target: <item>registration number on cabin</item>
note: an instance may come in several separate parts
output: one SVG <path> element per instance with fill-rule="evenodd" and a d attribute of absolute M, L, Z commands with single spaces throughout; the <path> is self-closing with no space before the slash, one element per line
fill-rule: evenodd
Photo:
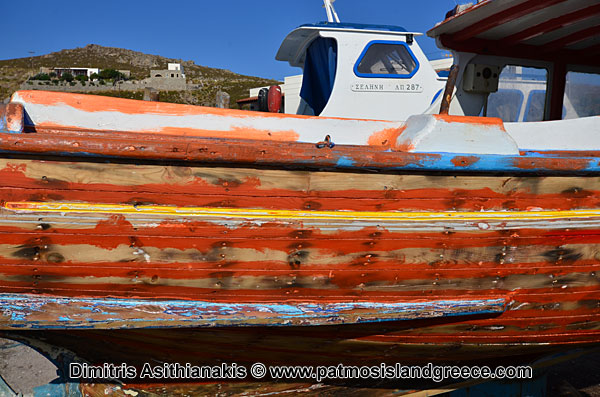
<path fill-rule="evenodd" d="M 351 86 L 351 90 L 355 92 L 385 92 L 418 93 L 423 91 L 423 85 L 416 83 L 407 83 L 385 82 L 380 83 L 353 83 Z"/>

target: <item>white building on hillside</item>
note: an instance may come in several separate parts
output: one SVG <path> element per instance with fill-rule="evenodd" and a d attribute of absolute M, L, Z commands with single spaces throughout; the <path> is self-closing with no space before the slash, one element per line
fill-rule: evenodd
<path fill-rule="evenodd" d="M 183 67 L 178 63 L 168 63 L 168 68 L 161 70 L 151 70 L 150 78 L 167 78 L 184 79 L 186 78 Z"/>

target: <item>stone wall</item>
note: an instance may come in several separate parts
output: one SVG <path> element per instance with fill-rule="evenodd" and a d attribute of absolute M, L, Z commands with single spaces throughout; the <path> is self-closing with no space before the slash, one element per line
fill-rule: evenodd
<path fill-rule="evenodd" d="M 75 85 L 65 84 L 60 84 L 56 85 L 50 82 L 47 85 L 45 81 L 27 81 L 20 85 L 20 89 L 25 90 L 45 90 L 50 91 L 73 92 L 88 92 L 101 91 L 118 90 L 119 88 L 111 84 L 99 85 L 96 81 L 92 87 L 88 81 L 84 87 L 79 81 Z M 135 90 L 143 89 L 143 88 L 138 88 Z"/>
<path fill-rule="evenodd" d="M 145 79 L 139 82 L 145 87 L 149 87 L 154 88 L 158 90 L 173 91 L 182 90 L 186 90 L 188 85 L 185 78 L 167 78 L 155 77 L 151 77 Z"/>
<path fill-rule="evenodd" d="M 121 81 L 114 85 L 108 83 L 100 86 L 99 82 L 94 82 L 93 86 L 88 81 L 84 87 L 78 80 L 73 86 L 68 83 L 60 83 L 56 85 L 52 83 L 45 85 L 46 81 L 27 81 L 20 85 L 20 89 L 25 90 L 40 90 L 70 92 L 87 92 L 119 90 L 126 91 L 139 91 L 148 88 L 153 88 L 162 91 L 173 91 L 198 90 L 202 88 L 203 84 L 190 84 L 186 83 L 185 79 L 155 78 L 148 78 L 141 81 Z"/>

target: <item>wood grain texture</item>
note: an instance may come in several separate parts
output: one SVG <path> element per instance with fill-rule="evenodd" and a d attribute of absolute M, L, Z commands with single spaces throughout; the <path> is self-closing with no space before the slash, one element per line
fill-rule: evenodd
<path fill-rule="evenodd" d="M 508 175 L 422 175 L 400 172 L 390 174 L 149 164 L 138 164 L 5 158 L 0 160 L 0 294 L 30 294 L 49 298 L 100 299 L 109 297 L 133 302 L 144 299 L 260 304 L 331 304 L 347 302 L 379 304 L 419 304 L 430 301 L 507 300 L 505 312 L 399 322 L 384 326 L 342 327 L 316 326 L 281 332 L 259 327 L 262 337 L 245 347 L 248 360 L 263 346 L 270 346 L 270 357 L 276 362 L 308 356 L 327 346 L 326 356 L 365 361 L 398 358 L 399 351 L 422 352 L 439 359 L 458 359 L 467 352 L 480 359 L 529 354 L 600 342 L 600 228 L 599 205 L 600 179 L 597 175 L 542 176 Z M 192 333 L 199 343 L 212 345 L 200 357 L 210 361 L 225 349 L 241 349 L 257 330 L 227 330 L 229 344 L 220 345 L 215 333 Z M 158 342 L 141 329 L 144 349 Z M 113 343 L 127 343 L 116 333 Z M 297 346 L 286 345 L 293 333 Z"/>

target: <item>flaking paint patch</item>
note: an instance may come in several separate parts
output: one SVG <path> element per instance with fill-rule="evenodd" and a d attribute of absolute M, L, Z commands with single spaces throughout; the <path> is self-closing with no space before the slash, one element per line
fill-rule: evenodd
<path fill-rule="evenodd" d="M 585 170 L 594 164 L 595 160 L 583 158 L 572 158 L 568 159 L 557 157 L 556 158 L 548 157 L 534 158 L 530 157 L 525 157 L 521 158 L 516 158 L 512 159 L 512 162 L 515 167 L 526 170 L 559 170 L 567 167 L 571 170 Z"/>
<path fill-rule="evenodd" d="M 451 160 L 453 164 L 457 167 L 463 167 L 470 166 L 480 160 L 479 156 L 456 156 Z"/>
<path fill-rule="evenodd" d="M 488 117 L 466 116 L 462 116 L 438 114 L 432 115 L 437 119 L 449 123 L 475 124 L 489 126 L 498 126 L 501 130 L 506 131 L 502 119 L 495 117 Z"/>
<path fill-rule="evenodd" d="M 141 113 L 161 115 L 172 115 L 179 116 L 203 114 L 210 114 L 218 116 L 234 116 L 240 118 L 250 117 L 254 118 L 258 117 L 268 119 L 293 119 L 310 120 L 314 119 L 333 120 L 358 120 L 341 117 L 320 117 L 305 115 L 288 114 L 264 112 L 259 113 L 251 111 L 232 109 L 223 109 L 211 107 L 163 102 L 146 101 L 130 99 L 71 93 L 64 93 L 53 91 L 29 90 L 23 90 L 12 93 L 11 102 L 52 106 L 65 105 L 88 112 L 116 111 L 128 114 L 137 114 Z M 396 124 L 390 121 L 371 119 L 361 119 L 370 122 L 380 122 L 384 124 Z"/>
<path fill-rule="evenodd" d="M 40 153 L 40 155 L 57 154 L 64 156 L 87 155 L 132 158 L 212 162 L 233 162 L 237 164 L 255 164 L 284 166 L 291 165 L 311 168 L 336 167 L 337 159 L 343 156 L 351 158 L 354 162 L 352 168 L 362 168 L 409 172 L 416 170 L 439 171 L 456 171 L 457 167 L 450 161 L 457 155 L 453 153 L 411 153 L 378 149 L 372 146 L 346 146 L 338 145 L 334 148 L 326 151 L 316 148 L 314 143 L 249 140 L 233 140 L 193 137 L 171 137 L 164 134 L 160 139 L 132 132 L 111 132 L 110 138 L 78 133 L 75 138 L 67 132 L 61 133 L 43 133 L 41 131 L 34 134 L 7 134 L 0 142 L 0 148 L 8 152 Z M 479 162 L 460 168 L 461 171 L 485 172 L 516 172 L 524 174 L 551 173 L 571 174 L 575 171 L 600 172 L 596 158 L 562 156 L 558 157 L 535 153 L 527 156 L 491 155 L 480 156 Z M 523 168 L 518 166 L 520 161 L 539 162 L 539 169 L 530 166 Z M 320 141 L 324 138 L 317 133 L 312 136 L 312 142 Z M 581 169 L 574 170 L 572 166 L 573 161 L 580 165 Z M 551 164 L 551 168 L 544 168 L 545 160 Z M 73 138 L 80 144 L 73 148 Z"/>
<path fill-rule="evenodd" d="M 6 105 L 5 118 L 5 126 L 8 131 L 15 133 L 19 133 L 23 132 L 24 124 L 24 110 L 23 105 L 15 103 L 10 103 Z"/>
<path fill-rule="evenodd" d="M 187 135 L 194 135 L 193 129 L 198 129 L 199 135 L 217 138 L 228 135 L 250 139 L 252 134 L 263 139 L 266 131 L 267 140 L 273 140 L 268 132 L 282 140 L 297 137 L 297 141 L 317 143 L 329 134 L 335 143 L 366 144 L 368 137 L 375 132 L 401 126 L 400 122 L 333 118 L 322 118 L 306 116 L 282 115 L 225 109 L 217 109 L 194 106 L 140 101 L 75 94 L 57 95 L 58 93 L 24 91 L 13 94 L 13 100 L 23 102 L 36 127 L 60 127 L 62 120 L 69 120 L 69 129 L 109 130 L 161 134 L 183 133 Z"/>
<path fill-rule="evenodd" d="M 0 131 L 5 130 L 6 128 L 6 105 L 1 105 L 0 103 Z"/>
<path fill-rule="evenodd" d="M 405 129 L 406 127 L 404 125 L 398 128 L 390 128 L 379 131 L 377 131 L 370 136 L 369 137 L 367 143 L 372 146 L 379 146 L 390 147 L 398 149 L 396 144 L 398 138 Z"/>
<path fill-rule="evenodd" d="M 354 165 L 354 161 L 350 158 L 342 156 L 338 159 L 337 164 L 338 167 L 351 167 Z"/>
<path fill-rule="evenodd" d="M 50 298 L 1 294 L 0 299 L 2 303 L 0 311 L 0 328 L 9 329 L 24 323 L 30 328 L 40 329 L 57 327 L 66 328 L 86 326 L 90 328 L 122 328 L 160 326 L 186 326 L 243 325 L 266 324 L 272 326 L 307 325 L 317 325 L 341 323 L 357 323 L 408 320 L 489 313 L 500 313 L 505 310 L 507 302 L 506 298 L 461 300 L 448 300 L 424 302 L 351 302 L 320 304 L 312 303 L 287 303 L 283 304 L 255 303 L 225 303 L 194 301 L 162 301 L 111 299 Z M 151 312 L 143 309 L 141 317 L 137 307 L 145 308 L 150 307 L 156 308 Z"/>

